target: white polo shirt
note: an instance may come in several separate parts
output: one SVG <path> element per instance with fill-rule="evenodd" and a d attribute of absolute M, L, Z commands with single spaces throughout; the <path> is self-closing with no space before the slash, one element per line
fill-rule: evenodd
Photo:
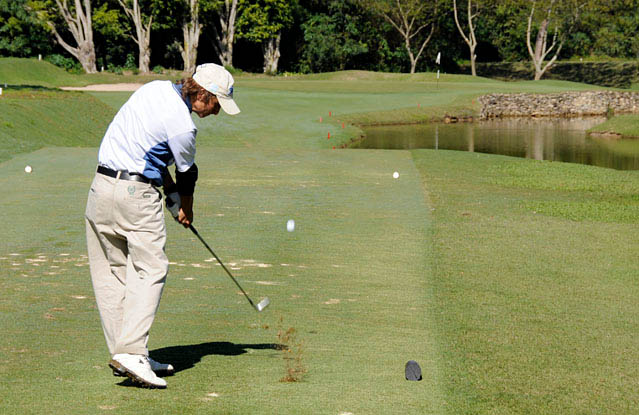
<path fill-rule="evenodd" d="M 102 141 L 98 155 L 98 163 L 112 169 L 141 174 L 150 179 L 157 185 L 161 186 L 169 165 L 175 163 L 179 172 L 184 172 L 192 166 L 195 158 L 197 129 L 190 115 L 190 109 L 179 93 L 177 88 L 169 81 L 152 81 L 139 88 L 120 109 L 109 126 Z"/>

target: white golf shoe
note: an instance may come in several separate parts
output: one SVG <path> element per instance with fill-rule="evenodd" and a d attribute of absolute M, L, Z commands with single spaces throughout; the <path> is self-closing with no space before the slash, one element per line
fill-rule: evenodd
<path fill-rule="evenodd" d="M 148 360 L 152 370 L 157 374 L 155 375 L 173 375 L 175 370 L 173 366 L 174 365 L 168 364 L 160 363 L 154 360 L 150 357 L 148 357 Z"/>
<path fill-rule="evenodd" d="M 112 369 L 125 375 L 145 387 L 154 388 L 166 388 L 167 382 L 157 376 L 152 369 L 151 365 L 147 356 L 130 354 L 115 354 L 109 363 L 109 365 Z"/>
<path fill-rule="evenodd" d="M 152 357 L 147 357 L 152 370 L 156 375 L 161 376 L 169 376 L 174 374 L 175 370 L 173 365 L 169 364 L 160 363 L 151 358 Z M 124 372 L 122 372 L 117 369 L 113 369 L 113 375 L 117 377 L 121 377 L 126 376 Z"/>

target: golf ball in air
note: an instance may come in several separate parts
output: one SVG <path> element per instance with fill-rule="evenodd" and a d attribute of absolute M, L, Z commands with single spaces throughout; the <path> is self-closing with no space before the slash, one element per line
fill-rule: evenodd
<path fill-rule="evenodd" d="M 393 174 L 393 178 L 395 178 L 395 179 L 399 178 L 399 174 L 398 172 L 394 172 Z"/>
<path fill-rule="evenodd" d="M 29 165 L 27 165 L 24 170 L 25 170 L 26 173 L 31 173 L 32 171 L 32 167 Z"/>
<path fill-rule="evenodd" d="M 291 219 L 287 221 L 287 231 L 289 232 L 293 232 L 295 228 L 295 221 Z"/>

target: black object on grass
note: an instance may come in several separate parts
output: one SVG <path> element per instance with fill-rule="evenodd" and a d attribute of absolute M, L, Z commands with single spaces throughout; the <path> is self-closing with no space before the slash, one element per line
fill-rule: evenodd
<path fill-rule="evenodd" d="M 405 370 L 405 374 L 406 380 L 413 381 L 421 381 L 422 379 L 421 369 L 419 365 L 416 361 L 412 360 L 411 360 L 406 363 Z"/>

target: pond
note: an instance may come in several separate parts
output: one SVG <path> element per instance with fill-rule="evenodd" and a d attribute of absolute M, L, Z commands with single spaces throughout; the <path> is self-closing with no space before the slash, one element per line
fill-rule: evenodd
<path fill-rule="evenodd" d="M 381 149 L 413 149 L 420 148 L 454 150 L 496 154 L 535 159 L 578 163 L 623 170 L 639 170 L 639 139 L 615 139 L 591 137 L 587 134 L 586 130 L 604 121 L 601 117 L 555 119 L 539 118 L 498 119 L 469 123 L 404 125 L 400 126 L 366 127 L 364 139 L 352 145 L 353 148 Z"/>

